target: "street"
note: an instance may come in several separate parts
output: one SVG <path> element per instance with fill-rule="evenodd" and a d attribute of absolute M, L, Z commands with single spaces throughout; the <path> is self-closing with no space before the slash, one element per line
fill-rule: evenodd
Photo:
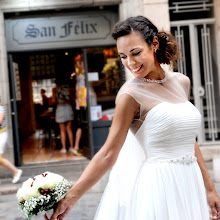
<path fill-rule="evenodd" d="M 66 220 L 92 220 L 93 218 L 102 194 L 102 193 L 93 192 L 89 191 L 79 200 L 73 208 L 70 213 L 66 218 Z M 20 213 L 17 204 L 16 194 L 10 194 L 12 195 L 8 195 L 2 196 L 0 198 L 0 220 L 28 220 L 24 218 L 23 218 Z M 40 218 L 39 216 L 39 220 L 44 218 Z"/>

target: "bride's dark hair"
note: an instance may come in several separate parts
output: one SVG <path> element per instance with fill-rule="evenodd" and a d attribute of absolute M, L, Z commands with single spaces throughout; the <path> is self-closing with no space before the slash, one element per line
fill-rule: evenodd
<path fill-rule="evenodd" d="M 120 37 L 127 35 L 135 31 L 139 32 L 148 45 L 151 46 L 153 42 L 153 38 L 157 35 L 159 43 L 159 48 L 156 52 L 156 56 L 159 63 L 162 64 L 169 64 L 172 62 L 174 68 L 176 68 L 176 62 L 180 57 L 180 55 L 177 43 L 173 35 L 167 33 L 163 31 L 158 32 L 157 28 L 150 20 L 145 17 L 141 16 L 136 16 L 138 17 L 130 17 L 123 21 L 117 23 L 114 28 L 112 35 L 115 40 L 116 40 Z"/>

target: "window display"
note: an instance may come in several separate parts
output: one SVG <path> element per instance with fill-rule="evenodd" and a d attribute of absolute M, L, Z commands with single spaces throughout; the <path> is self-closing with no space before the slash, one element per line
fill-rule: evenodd
<path fill-rule="evenodd" d="M 102 47 L 98 48 L 91 48 L 87 49 L 88 69 L 88 75 L 92 75 L 87 79 L 89 79 L 90 91 L 90 106 L 94 106 L 93 101 L 95 96 L 96 101 L 96 105 L 100 105 L 102 110 L 102 116 L 101 120 L 111 120 L 114 112 L 115 103 L 115 99 L 118 91 L 121 85 L 120 82 L 120 75 L 119 60 L 117 52 L 115 47 Z M 100 109 L 98 106 L 97 108 L 100 113 Z M 93 110 L 94 112 L 94 107 Z"/>

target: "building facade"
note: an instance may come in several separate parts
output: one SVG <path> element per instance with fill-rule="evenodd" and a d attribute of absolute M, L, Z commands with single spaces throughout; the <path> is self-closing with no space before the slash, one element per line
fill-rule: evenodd
<path fill-rule="evenodd" d="M 181 47 L 182 59 L 178 64 L 178 70 L 189 77 L 192 82 L 190 99 L 203 115 L 203 121 L 198 137 L 198 141 L 206 157 L 211 157 L 216 153 L 220 152 L 220 95 L 219 87 L 220 81 L 220 16 L 218 12 L 220 8 L 220 0 L 183 1 L 173 0 L 90 0 L 72 1 L 66 0 L 62 1 L 54 0 L 43 1 L 39 0 L 22 0 L 18 1 L 8 0 L 0 0 L 0 93 L 2 104 L 7 107 L 9 136 L 5 156 L 19 166 L 23 164 L 25 160 L 21 154 L 23 140 L 36 129 L 36 116 L 33 109 L 37 106 L 39 90 L 43 84 L 52 95 L 52 88 L 55 84 L 56 70 L 53 71 L 54 60 L 61 59 L 64 65 L 74 59 L 72 66 L 68 71 L 79 70 L 78 61 L 83 60 L 84 67 L 80 76 L 84 77 L 84 82 L 82 79 L 81 94 L 86 89 L 89 95 L 86 103 L 80 105 L 81 109 L 99 104 L 102 106 L 102 110 L 108 110 L 114 108 L 114 99 L 119 88 L 125 79 L 130 77 L 129 72 L 123 69 L 117 59 L 117 52 L 110 33 L 115 22 L 131 16 L 143 15 L 149 18 L 159 29 L 173 33 Z M 104 131 L 103 126 L 109 127 L 110 123 L 100 124 L 96 122 L 91 122 L 91 109 L 80 112 L 88 116 L 82 116 L 85 126 L 85 135 L 89 137 L 86 144 L 90 157 L 97 151 L 91 145 L 99 147 L 100 143 L 95 143 L 100 131 Z M 106 68 L 114 67 L 115 75 L 110 75 Z M 8 175 L 7 170 L 0 168 L 0 176 Z M 71 55 L 69 60 L 63 62 L 64 55 Z M 98 59 L 102 66 L 94 65 Z M 93 132 L 96 128 L 98 133 Z M 94 100 L 94 89 L 96 96 Z M 113 82 L 109 79 L 113 77 Z"/>

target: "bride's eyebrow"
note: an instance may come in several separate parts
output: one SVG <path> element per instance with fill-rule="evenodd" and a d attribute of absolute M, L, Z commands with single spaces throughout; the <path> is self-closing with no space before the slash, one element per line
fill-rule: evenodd
<path fill-rule="evenodd" d="M 134 48 L 132 49 L 128 52 L 132 52 L 137 49 L 141 49 L 139 48 Z M 118 52 L 119 55 L 124 55 L 124 53 Z"/>
<path fill-rule="evenodd" d="M 141 49 L 139 48 L 134 48 L 129 51 L 131 52 L 137 49 Z"/>

